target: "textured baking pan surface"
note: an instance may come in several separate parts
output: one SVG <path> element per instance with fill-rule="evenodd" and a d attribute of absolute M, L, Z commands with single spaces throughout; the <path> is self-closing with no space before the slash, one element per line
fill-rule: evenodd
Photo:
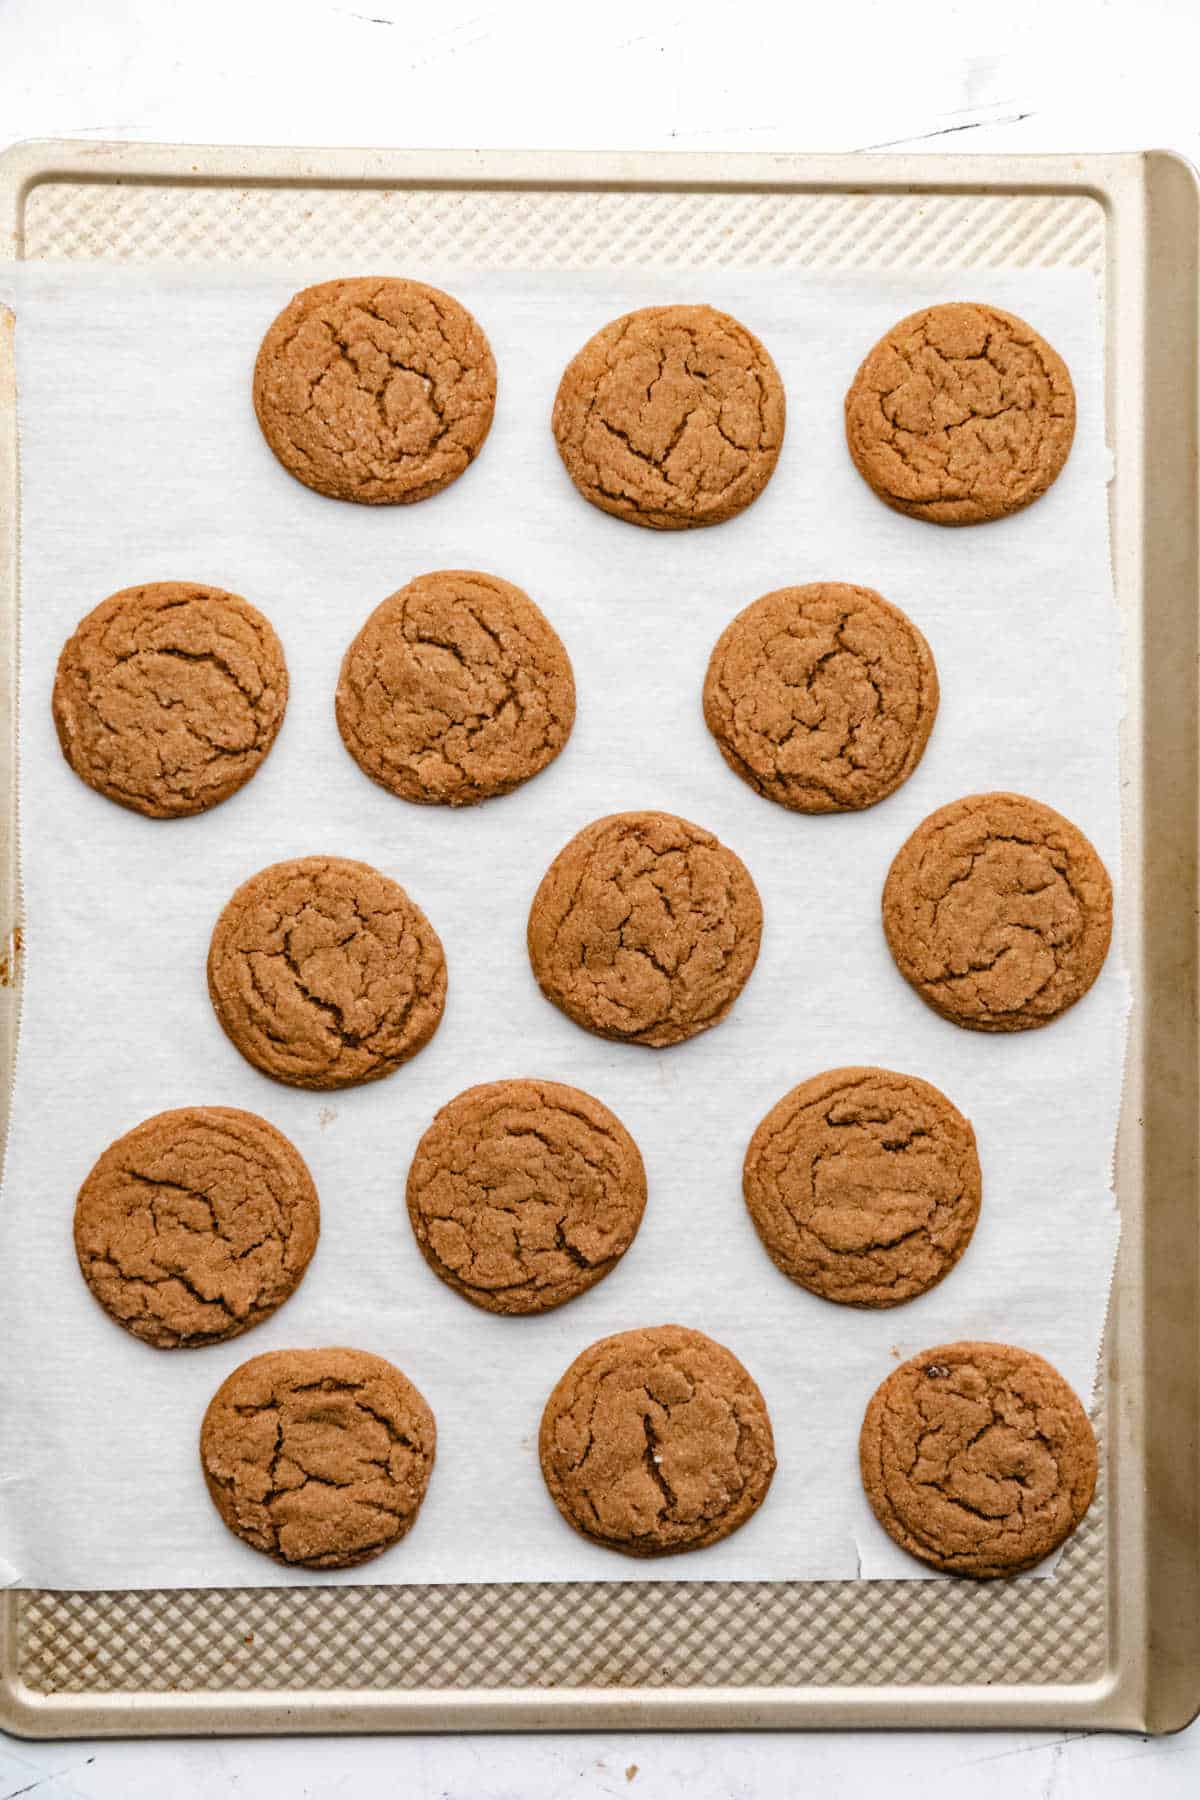
<path fill-rule="evenodd" d="M 984 298 L 988 270 L 1074 267 L 1093 271 L 1105 285 L 1114 577 L 1126 628 L 1127 711 L 1123 738 L 1125 951 L 1136 989 L 1116 1180 L 1124 1230 L 1096 1414 L 1105 1455 L 1098 1500 L 1050 1582 L 611 1583 L 332 1589 L 10 1593 L 3 1602 L 0 1725 L 27 1735 L 297 1730 L 953 1724 L 1178 1729 L 1200 1706 L 1200 1230 L 1197 1221 L 1196 897 L 1197 381 L 1197 191 L 1192 170 L 1167 155 L 1086 158 L 610 157 L 178 148 L 49 144 L 19 147 L 0 161 L 0 218 L 8 258 L 226 264 L 336 259 L 348 268 L 623 267 L 962 270 L 965 298 Z M 5 854 L 0 861 L 0 1020 L 11 1060 L 20 998 L 20 908 L 13 781 L 18 474 L 10 319 L 0 332 L 0 592 Z"/>

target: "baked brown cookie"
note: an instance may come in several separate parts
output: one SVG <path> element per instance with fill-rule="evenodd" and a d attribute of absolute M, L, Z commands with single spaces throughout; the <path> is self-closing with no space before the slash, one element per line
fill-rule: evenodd
<path fill-rule="evenodd" d="M 353 1348 L 272 1351 L 241 1364 L 220 1386 L 206 1410 L 200 1434 L 200 1459 L 209 1493 L 225 1525 L 247 1544 L 283 1563 L 314 1569 L 347 1568 L 369 1561 L 404 1537 L 413 1525 L 424 1498 L 435 1457 L 436 1433 L 433 1413 L 412 1383 L 394 1366 L 380 1357 Z"/>
<path fill-rule="evenodd" d="M 761 937 L 762 908 L 751 876 L 736 855 L 703 828 L 670 814 L 650 811 L 610 815 L 594 822 L 573 838 L 555 858 L 537 890 L 529 915 L 527 941 L 532 969 L 544 995 L 578 1024 L 603 1037 L 661 1047 L 681 1042 L 716 1024 L 729 1011 L 753 970 Z"/>
<path fill-rule="evenodd" d="M 436 494 L 461 475 L 483 445 L 493 420 L 497 372 L 488 340 L 473 316 L 452 296 L 418 282 L 396 278 L 364 277 L 326 282 L 299 292 L 269 327 L 258 353 L 253 380 L 253 404 L 266 442 L 283 466 L 305 486 L 336 499 L 371 504 L 414 503 Z"/>
<path fill-rule="evenodd" d="M 545 1483 L 562 1516 L 586 1539 L 633 1556 L 655 1556 L 698 1549 L 716 1543 L 746 1523 L 764 1500 L 776 1467 L 772 1428 L 763 1396 L 746 1370 L 728 1349 L 699 1332 L 675 1324 L 623 1332 L 594 1343 L 573 1362 L 550 1395 L 540 1423 L 539 1454 Z"/>
<path fill-rule="evenodd" d="M 74 1241 L 81 1271 L 91 1291 L 117 1323 L 146 1342 L 166 1349 L 230 1339 L 267 1318 L 298 1287 L 316 1246 L 319 1229 L 319 1200 L 307 1167 L 289 1140 L 259 1116 L 232 1108 L 196 1106 L 155 1114 L 114 1142 L 99 1159 L 79 1190 L 74 1215 Z"/>
<path fill-rule="evenodd" d="M 931 1288 L 949 1272 L 967 1247 L 977 1222 L 981 1196 L 981 1175 L 972 1126 L 937 1088 L 913 1076 L 868 1066 L 830 1070 L 796 1086 L 765 1116 L 752 1136 L 744 1161 L 743 1192 L 753 1223 L 773 1262 L 790 1278 L 825 1299 L 875 1309 L 900 1304 Z"/>
<path fill-rule="evenodd" d="M 661 530 L 717 524 L 734 516 L 757 499 L 774 470 L 784 435 L 786 398 L 777 369 L 761 342 L 733 317 L 703 304 L 644 308 L 614 320 L 589 340 L 564 371 L 553 409 L 552 426 L 562 460 L 575 486 L 592 504 L 631 523 Z"/>
<path fill-rule="evenodd" d="M 511 1079 L 471 1087 L 443 1107 L 419 1142 L 407 1179 L 408 1212 L 417 1242 L 430 1267 L 454 1290 L 484 1309 L 505 1315 L 544 1312 L 573 1298 L 607 1275 L 634 1240 L 647 1198 L 645 1173 L 638 1147 L 615 1115 L 593 1097 L 575 1088 L 548 1081 Z"/>
<path fill-rule="evenodd" d="M 962 1341 L 928 1350 L 897 1367 L 877 1389 L 868 1406 L 860 1435 L 860 1466 L 865 1491 L 878 1520 L 890 1537 L 911 1555 L 944 1572 L 980 1578 L 1004 1577 L 1032 1567 L 1058 1547 L 1077 1527 L 1091 1503 L 1097 1475 L 1097 1446 L 1087 1414 L 1073 1391 L 1051 1365 L 1030 1351 L 999 1344 Z"/>
<path fill-rule="evenodd" d="M 753 602 L 728 625 L 712 651 L 703 692 L 704 717 L 727 764 L 756 791 L 793 811 L 823 813 L 866 808 L 885 798 L 910 776 L 921 758 L 937 712 L 939 693 L 935 663 L 925 639 L 905 614 L 872 590 L 836 581 L 778 589 Z"/>
<path fill-rule="evenodd" d="M 334 857 L 313 856 L 269 865 L 239 887 L 224 908 L 212 933 L 207 966 L 209 993 L 219 1022 L 237 1050 L 260 1071 L 290 1085 L 319 1090 L 346 1087 L 387 1076 L 423 1048 L 438 1028 L 445 1003 L 446 971 L 441 942 L 424 914 L 398 885 L 365 863 Z"/>
<path fill-rule="evenodd" d="M 1016 512 L 1040 497 L 1057 478 L 1070 453 L 1075 427 L 1075 395 L 1069 371 L 1060 356 L 1025 321 L 996 308 L 976 303 L 952 303 L 925 308 L 899 321 L 870 351 L 856 374 L 845 401 L 846 440 L 856 468 L 880 498 L 897 511 L 946 526 L 985 522 Z"/>
<path fill-rule="evenodd" d="M 543 614 L 519 588 L 492 575 L 466 571 L 441 571 L 420 576 L 377 606 L 345 654 L 336 695 L 336 716 L 344 744 L 366 774 L 391 792 L 411 802 L 462 806 L 508 792 L 553 762 L 568 738 L 575 714 L 574 680 L 566 650 Z"/>
<path fill-rule="evenodd" d="M 902 974 L 933 1009 L 956 1024 L 982 1031 L 1016 1031 L 1045 1024 L 1074 1004 L 1093 984 L 1107 955 L 1112 929 L 1112 890 L 1107 871 L 1088 839 L 1065 818 L 1039 802 L 1009 792 L 967 796 L 932 813 L 912 834 L 894 858 L 883 891 L 883 924 L 889 947 Z"/>
<path fill-rule="evenodd" d="M 124 589 L 110 596 L 84 617 L 60 653 L 52 697 L 53 718 L 64 757 L 83 782 L 119 804 L 155 819 L 199 814 L 227 798 L 249 780 L 271 748 L 282 721 L 288 697 L 288 676 L 282 647 L 268 620 L 239 596 L 197 583 L 159 582 Z"/>

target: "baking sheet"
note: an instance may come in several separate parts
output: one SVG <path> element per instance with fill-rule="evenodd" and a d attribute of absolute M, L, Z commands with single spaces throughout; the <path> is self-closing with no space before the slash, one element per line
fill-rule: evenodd
<path fill-rule="evenodd" d="M 339 508 L 296 486 L 265 452 L 248 405 L 248 372 L 261 332 L 303 273 L 226 278 L 48 269 L 14 271 L 22 425 L 24 638 L 21 807 L 28 961 L 0 1258 L 23 1273 L 0 1328 L 0 1548 L 11 1579 L 42 1586 L 241 1585 L 292 1579 L 228 1537 L 210 1509 L 194 1458 L 195 1432 L 208 1395 L 241 1358 L 276 1345 L 350 1340 L 394 1358 L 417 1381 L 439 1416 L 439 1461 L 421 1521 L 403 1546 L 348 1581 L 663 1579 L 569 1534 L 543 1494 L 532 1447 L 543 1396 L 574 1353 L 602 1333 L 671 1316 L 722 1337 L 760 1380 L 776 1426 L 781 1467 L 767 1505 L 736 1537 L 677 1568 L 691 1580 L 922 1574 L 879 1533 L 858 1492 L 853 1452 L 863 1403 L 893 1357 L 957 1335 L 1008 1337 L 1048 1354 L 1082 1393 L 1090 1391 L 1117 1228 L 1109 1188 L 1126 987 L 1113 957 L 1090 997 L 1049 1030 L 999 1042 L 945 1026 L 912 997 L 890 965 L 878 925 L 878 892 L 890 855 L 921 816 L 956 793 L 997 785 L 1036 793 L 1077 820 L 1116 870 L 1117 631 L 1107 556 L 1099 308 L 1090 276 L 1035 272 L 987 277 L 987 298 L 1030 316 L 1069 359 L 1080 396 L 1080 432 L 1064 477 L 1037 508 L 981 532 L 939 533 L 887 512 L 860 484 L 840 444 L 840 399 L 859 355 L 900 312 L 962 292 L 961 282 L 713 275 L 682 297 L 680 277 L 452 277 L 491 335 L 503 383 L 495 430 L 477 466 L 438 500 L 408 510 Z M 109 1326 L 79 1282 L 68 1233 L 74 1190 L 101 1147 L 150 1111 L 198 1100 L 251 1106 L 289 1133 L 311 1165 L 323 1198 L 324 1236 L 306 1283 L 275 1320 L 229 1345 L 165 1357 Z M 985 1175 L 984 1215 L 967 1259 L 940 1290 L 876 1317 L 828 1307 L 785 1281 L 766 1260 L 742 1211 L 737 1172 L 753 1124 L 788 1085 L 821 1067 L 872 1060 L 931 1078 L 975 1120 Z M 209 1013 L 202 964 L 212 920 L 237 881 L 267 860 L 322 849 L 365 857 L 406 884 L 443 935 L 451 975 L 448 1016 L 429 1050 L 387 1083 L 325 1099 L 276 1087 L 240 1062 Z M 644 1149 L 652 1192 L 643 1231 L 619 1270 L 590 1294 L 544 1320 L 496 1321 L 468 1308 L 428 1272 L 409 1236 L 402 1191 L 410 1151 L 435 1108 L 471 1081 L 530 1072 L 574 1081 L 614 1106 Z M 367 783 L 339 745 L 331 705 L 340 652 L 372 606 L 413 574 L 439 565 L 488 567 L 528 588 L 560 630 L 577 668 L 580 719 L 560 762 L 518 794 L 463 815 L 406 807 Z M 78 785 L 58 756 L 46 703 L 57 647 L 82 613 L 117 585 L 172 575 L 242 591 L 271 616 L 288 652 L 293 698 L 277 749 L 246 791 L 205 818 L 159 826 L 107 806 Z M 700 819 L 743 854 L 762 892 L 767 920 L 759 969 L 729 1021 L 692 1044 L 659 1056 L 582 1035 L 539 998 L 523 957 L 524 912 L 546 862 L 596 812 L 650 803 Z M 907 609 L 932 641 L 943 684 L 942 712 L 921 769 L 893 800 L 857 818 L 806 821 L 757 799 L 725 769 L 699 718 L 699 688 L 711 643 L 732 613 L 768 587 L 821 577 L 866 581 Z M 664 537 L 630 530 L 576 500 L 545 427 L 560 366 L 594 328 L 620 310 L 666 297 L 707 298 L 740 314 L 775 354 L 790 395 L 789 441 L 763 500 L 720 530 Z"/>

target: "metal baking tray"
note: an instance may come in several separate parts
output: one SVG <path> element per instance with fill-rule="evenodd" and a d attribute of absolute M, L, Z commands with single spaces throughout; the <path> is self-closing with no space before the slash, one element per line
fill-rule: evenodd
<path fill-rule="evenodd" d="M 1197 953 L 1200 195 L 1194 170 L 1168 153 L 1084 157 L 674 156 L 241 149 L 52 143 L 19 146 L 0 158 L 0 258 L 223 264 L 333 260 L 351 272 L 384 268 L 678 266 L 696 283 L 712 267 L 959 269 L 965 297 L 985 298 L 992 268 L 1085 266 L 1104 282 L 1114 575 L 1126 627 L 1128 705 L 1123 738 L 1125 947 L 1136 990 L 1116 1167 L 1123 1233 L 1096 1412 L 1104 1452 L 1098 1500 L 1051 1581 L 566 1584 L 100 1592 L 10 1592 L 0 1600 L 0 1726 L 28 1736 L 303 1731 L 940 1725 L 1178 1730 L 1200 1709 L 1200 1208 L 1198 1204 Z M 19 610 L 17 579 L 18 476 L 10 317 L 0 327 L 0 803 L 0 1035 L 10 1068 L 20 999 L 13 706 Z"/>

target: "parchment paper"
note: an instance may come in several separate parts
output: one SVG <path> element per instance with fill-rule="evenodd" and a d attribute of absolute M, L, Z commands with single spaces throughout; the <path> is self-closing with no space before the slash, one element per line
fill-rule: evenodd
<path fill-rule="evenodd" d="M 893 852 L 927 812 L 964 792 L 1006 787 L 1041 797 L 1079 823 L 1117 873 L 1119 635 L 1108 562 L 1099 295 L 1082 273 L 829 279 L 788 272 L 441 275 L 491 335 L 501 378 L 495 429 L 478 462 L 442 496 L 413 508 L 358 508 L 314 496 L 281 471 L 258 435 L 249 377 L 262 330 L 300 284 L 345 270 L 197 273 L 77 267 L 10 269 L 0 280 L 16 308 L 22 483 L 21 835 L 27 956 L 18 1066 L 0 1222 L 0 1555 L 8 1582 L 81 1588 L 337 1581 L 281 1570 L 230 1536 L 206 1497 L 195 1446 L 206 1400 L 236 1363 L 275 1346 L 350 1343 L 391 1357 L 416 1381 L 438 1416 L 438 1460 L 421 1519 L 403 1545 L 344 1579 L 355 1582 L 916 1577 L 927 1573 L 884 1538 L 859 1491 L 855 1443 L 866 1399 L 899 1357 L 959 1336 L 1015 1341 L 1047 1355 L 1084 1396 L 1090 1395 L 1117 1237 L 1111 1177 L 1127 988 L 1115 952 L 1089 997 L 1049 1029 L 999 1038 L 966 1033 L 935 1018 L 895 973 L 879 925 L 879 891 Z M 310 1164 L 322 1198 L 322 1242 L 300 1291 L 272 1320 L 239 1340 L 190 1352 L 155 1352 L 112 1325 L 82 1285 L 70 1240 L 74 1194 L 98 1153 L 147 1114 L 193 1102 L 246 1106 L 283 1129 Z M 962 1265 L 928 1297 L 874 1315 L 826 1304 L 785 1280 L 762 1252 L 740 1199 L 740 1159 L 758 1118 L 796 1080 L 847 1063 L 876 1063 L 928 1077 L 974 1120 L 984 1172 L 983 1218 Z M 327 1097 L 287 1089 L 255 1074 L 221 1035 L 206 998 L 205 955 L 213 920 L 236 884 L 270 860 L 321 851 L 367 859 L 408 888 L 442 935 L 450 972 L 446 1019 L 428 1050 L 388 1081 Z M 651 1196 L 639 1238 L 610 1279 L 550 1316 L 503 1321 L 473 1309 L 432 1276 L 412 1241 L 402 1195 L 411 1152 L 437 1107 L 470 1083 L 531 1073 L 579 1084 L 616 1109 L 644 1151 Z M 491 570 L 525 587 L 561 632 L 577 671 L 579 720 L 557 764 L 512 796 L 461 812 L 407 806 L 368 782 L 340 745 L 331 701 L 342 651 L 372 607 L 420 571 L 453 566 Z M 48 702 L 59 645 L 84 613 L 117 587 L 165 577 L 203 580 L 247 595 L 277 626 L 291 667 L 291 704 L 276 748 L 248 788 L 211 813 L 185 822 L 147 822 L 86 790 L 59 755 Z M 558 1519 L 537 1470 L 536 1433 L 543 1399 L 571 1358 L 601 1334 L 663 1320 L 695 1325 L 731 1346 L 762 1386 L 776 1429 L 779 1473 L 752 1523 L 715 1548 L 668 1564 L 630 1560 L 585 1543 Z M 576 1028 L 539 996 L 523 950 L 527 906 L 546 865 L 568 837 L 596 814 L 637 806 L 670 809 L 709 826 L 742 855 L 761 890 L 766 920 L 759 968 L 726 1023 L 665 1053 L 603 1042 Z M 921 768 L 892 799 L 858 816 L 806 819 L 757 798 L 723 764 L 701 721 L 700 690 L 710 648 L 732 613 L 769 588 L 826 577 L 872 584 L 910 613 L 930 640 L 941 672 L 942 710 Z M 732 524 L 691 533 L 653 534 L 603 516 L 575 496 L 547 428 L 555 384 L 568 357 L 612 315 L 664 299 L 703 299 L 732 310 L 766 341 L 788 387 L 788 439 L 762 499 Z M 905 311 L 966 293 L 1028 316 L 1068 358 L 1079 394 L 1079 433 L 1065 473 L 1043 502 L 1003 524 L 939 530 L 887 511 L 854 473 L 842 442 L 842 397 L 862 353 Z"/>

